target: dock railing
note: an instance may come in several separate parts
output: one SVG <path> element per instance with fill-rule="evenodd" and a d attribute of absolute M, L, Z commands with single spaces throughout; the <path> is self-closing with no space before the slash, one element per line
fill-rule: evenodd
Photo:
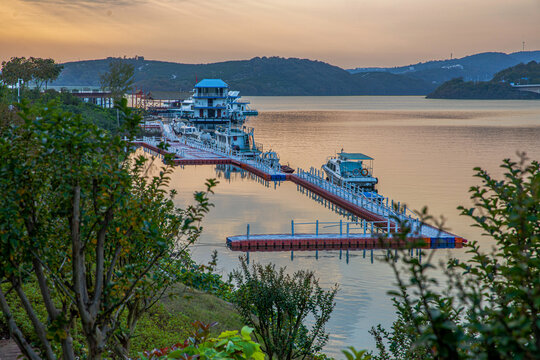
<path fill-rule="evenodd" d="M 259 156 L 248 156 L 241 152 L 233 150 L 226 150 L 219 147 L 214 143 L 202 141 L 187 137 L 178 137 L 174 132 L 170 124 L 165 124 L 160 120 L 156 123 L 158 123 L 162 130 L 163 136 L 160 140 L 170 145 L 167 150 L 168 151 L 174 153 L 179 157 L 185 157 L 185 152 L 174 147 L 174 142 L 179 142 L 194 148 L 204 151 L 210 152 L 216 155 L 232 158 L 236 160 L 250 165 L 269 174 L 282 174 L 279 162 L 278 164 L 270 165 Z M 151 140 L 148 142 L 146 137 L 144 141 L 155 146 L 160 143 L 155 140 Z M 262 150 L 262 145 L 257 143 L 256 146 L 257 150 Z"/>
<path fill-rule="evenodd" d="M 361 221 L 351 222 L 341 220 L 332 222 L 315 220 L 315 222 L 295 222 L 291 219 L 291 235 L 297 234 L 299 229 L 312 228 L 316 236 L 324 234 L 337 234 L 334 232 L 329 232 L 325 230 L 336 228 L 339 229 L 339 236 L 349 236 L 354 234 L 359 235 L 381 235 L 390 236 L 391 233 L 398 231 L 397 225 L 393 223 L 388 219 L 385 221 L 369 221 L 362 219 L 359 220 Z"/>
<path fill-rule="evenodd" d="M 176 139 L 186 145 L 204 151 L 210 152 L 216 155 L 228 157 L 250 165 L 258 169 L 271 174 L 280 173 L 281 171 L 280 166 L 277 164 L 273 166 L 270 165 L 258 156 L 248 155 L 241 152 L 229 149 L 229 150 L 223 149 L 212 143 L 199 141 L 198 140 L 184 137 Z"/>
<path fill-rule="evenodd" d="M 385 237 L 391 237 L 391 234 L 399 231 L 396 224 L 387 219 L 386 221 L 369 221 L 362 219 L 358 221 L 350 222 L 341 220 L 339 221 L 321 221 L 317 220 L 312 222 L 295 222 L 293 218 L 290 223 L 290 235 L 294 237 L 295 235 L 314 234 L 315 237 L 327 235 L 337 235 L 347 237 L 360 235 L 367 237 L 380 236 Z M 247 223 L 246 230 L 246 239 L 250 238 L 252 227 Z M 339 233 L 331 230 L 335 229 L 339 231 Z"/>
<path fill-rule="evenodd" d="M 297 176 L 319 187 L 375 214 L 388 218 L 400 219 L 403 222 L 409 222 L 412 228 L 420 226 L 419 221 L 415 214 L 404 205 L 391 199 L 379 195 L 375 193 L 365 193 L 352 186 L 341 186 L 325 179 L 322 170 L 311 167 L 308 172 L 300 168 L 297 169 Z M 156 146 L 161 142 L 167 142 L 169 146 L 167 151 L 173 153 L 179 157 L 185 157 L 185 151 L 174 146 L 174 142 L 180 142 L 191 147 L 220 156 L 228 157 L 247 164 L 267 173 L 274 174 L 281 173 L 280 165 L 276 164 L 272 167 L 259 156 L 248 156 L 242 153 L 231 149 L 227 150 L 220 148 L 214 143 L 201 141 L 196 139 L 185 137 L 179 138 L 174 132 L 170 125 L 159 121 L 163 134 L 163 138 L 149 138 L 145 137 L 143 141 Z"/>
<path fill-rule="evenodd" d="M 363 208 L 373 213 L 381 216 L 387 219 L 399 219 L 400 221 L 409 223 L 413 231 L 420 227 L 420 221 L 415 215 L 413 218 L 413 213 L 400 203 L 386 197 L 373 193 L 364 193 L 352 187 L 343 187 L 326 180 L 321 170 L 312 167 L 308 172 L 298 167 L 296 175 L 300 178 L 313 184 L 355 205 Z"/>

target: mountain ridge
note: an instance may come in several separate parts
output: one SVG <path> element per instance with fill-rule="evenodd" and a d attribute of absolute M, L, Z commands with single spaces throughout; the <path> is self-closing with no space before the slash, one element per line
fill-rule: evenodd
<path fill-rule="evenodd" d="M 346 70 L 353 74 L 365 72 L 386 72 L 396 74 L 406 75 L 410 77 L 418 78 L 439 85 L 447 81 L 457 78 L 463 78 L 464 81 L 490 81 L 496 73 L 502 70 L 516 65 L 520 63 L 527 63 L 531 61 L 540 61 L 540 50 L 522 51 L 508 54 L 501 52 L 484 52 L 470 55 L 460 58 L 439 60 L 435 60 L 402 66 L 392 67 L 371 67 L 350 69 Z"/>
<path fill-rule="evenodd" d="M 198 78 L 220 78 L 227 82 L 232 89 L 241 91 L 245 95 L 412 95 L 424 95 L 433 90 L 434 86 L 422 80 L 394 74 L 386 75 L 356 76 L 339 67 L 316 60 L 273 57 L 256 57 L 249 60 L 238 60 L 204 64 L 184 64 L 151 60 L 138 57 L 120 60 L 133 64 L 135 68 L 134 85 L 139 88 L 152 91 L 190 91 Z M 64 63 L 64 69 L 52 86 L 99 86 L 99 75 L 107 70 L 109 62 L 119 59 L 107 58 L 108 59 L 89 60 Z"/>
<path fill-rule="evenodd" d="M 57 80 L 51 85 L 60 86 L 99 86 L 99 76 L 108 69 L 109 61 L 120 60 L 133 64 L 135 68 L 134 86 L 145 91 L 191 91 L 197 79 L 210 78 L 221 78 L 229 84 L 231 89 L 238 90 L 244 95 L 427 95 L 444 82 L 457 78 L 462 78 L 466 81 L 490 80 L 499 71 L 522 62 L 540 61 L 540 50 L 507 54 L 499 52 L 488 52 L 470 55 L 459 59 L 438 60 L 391 68 L 367 68 L 347 70 L 321 61 L 295 58 L 269 57 L 257 57 L 247 60 L 234 60 L 203 64 L 191 64 L 154 60 L 146 60 L 142 57 L 126 58 L 112 58 L 77 61 L 64 63 L 64 69 Z"/>

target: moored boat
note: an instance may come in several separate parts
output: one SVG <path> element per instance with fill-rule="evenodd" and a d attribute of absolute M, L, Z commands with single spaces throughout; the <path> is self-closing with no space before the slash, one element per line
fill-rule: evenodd
<path fill-rule="evenodd" d="M 252 128 L 222 127 L 218 127 L 215 131 L 215 145 L 222 151 L 233 152 L 234 154 L 249 157 L 255 157 L 260 155 L 262 151 L 262 145 L 256 144 L 254 140 L 254 131 Z"/>
<path fill-rule="evenodd" d="M 261 154 L 261 159 L 263 163 L 272 168 L 277 168 L 281 167 L 279 162 L 280 160 L 276 152 L 272 151 L 268 151 Z"/>
<path fill-rule="evenodd" d="M 376 191 L 375 186 L 378 182 L 377 178 L 373 176 L 373 158 L 360 153 L 346 153 L 342 151 L 335 156 L 330 157 L 322 167 L 323 170 L 326 174 L 328 181 L 343 187 L 354 188 L 360 191 Z"/>
<path fill-rule="evenodd" d="M 188 125 L 182 122 L 175 122 L 173 126 L 173 130 L 174 130 L 176 134 L 183 136 L 195 138 L 197 138 L 200 136 L 200 132 L 196 127 Z"/>
<path fill-rule="evenodd" d="M 295 170 L 288 165 L 281 165 L 281 170 L 283 173 L 290 174 L 294 173 Z"/>

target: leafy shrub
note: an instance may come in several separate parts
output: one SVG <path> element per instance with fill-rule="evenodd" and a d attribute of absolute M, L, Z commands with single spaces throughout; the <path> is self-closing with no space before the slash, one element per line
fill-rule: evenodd
<path fill-rule="evenodd" d="M 235 293 L 234 303 L 243 318 L 245 323 L 255 328 L 255 338 L 263 344 L 263 350 L 270 359 L 304 359 L 312 356 L 322 350 L 327 341 L 328 337 L 325 331 L 325 324 L 329 319 L 335 305 L 334 299 L 337 292 L 337 286 L 325 292 L 320 286 L 312 271 L 298 271 L 291 275 L 285 274 L 285 268 L 276 269 L 272 264 L 264 266 L 260 264 L 254 264 L 250 271 L 245 258 L 241 258 L 242 271 L 235 271 L 232 275 L 238 287 Z M 314 319 L 311 327 L 306 326 L 305 322 L 308 316 Z"/>
<path fill-rule="evenodd" d="M 144 352 L 141 356 L 142 360 L 173 359 L 199 359 L 204 360 L 208 359 L 233 360 L 247 359 L 260 360 L 264 360 L 264 354 L 260 349 L 260 345 L 252 341 L 251 336 L 253 329 L 246 326 L 240 331 L 227 331 L 222 333 L 216 338 L 209 337 L 210 329 L 215 324 L 204 324 L 200 322 L 194 322 L 192 325 L 196 328 L 195 332 L 186 340 L 182 343 L 178 343 L 170 347 Z"/>
<path fill-rule="evenodd" d="M 429 269 L 436 267 L 428 257 L 428 262 L 420 263 L 417 258 L 406 257 L 407 250 L 401 253 L 407 278 L 392 259 L 388 260 L 395 272 L 399 287 L 394 294 L 398 318 L 389 332 L 379 327 L 372 330 L 377 342 L 378 352 L 375 359 L 540 359 L 540 165 L 538 161 L 528 162 L 525 155 L 521 154 L 521 162 L 516 162 L 506 159 L 501 166 L 505 171 L 503 179 L 496 179 L 480 168 L 476 168 L 476 175 L 483 183 L 470 189 L 473 208 L 460 207 L 462 214 L 471 218 L 476 226 L 483 230 L 483 234 L 494 239 L 497 246 L 490 252 L 481 251 L 478 241 L 474 241 L 467 245 L 471 259 L 464 262 L 451 258 L 444 269 L 447 279 L 444 290 L 437 286 L 437 282 L 429 273 Z"/>
<path fill-rule="evenodd" d="M 210 262 L 206 265 L 202 264 L 198 264 L 189 259 L 180 272 L 181 282 L 189 287 L 209 293 L 213 294 L 223 299 L 228 301 L 232 300 L 232 291 L 233 287 L 230 280 L 225 282 L 220 274 L 216 273 L 217 259 L 217 251 L 214 250 Z"/>

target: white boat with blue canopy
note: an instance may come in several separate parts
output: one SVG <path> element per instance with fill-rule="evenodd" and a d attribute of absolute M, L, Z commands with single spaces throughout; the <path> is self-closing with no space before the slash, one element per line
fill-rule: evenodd
<path fill-rule="evenodd" d="M 242 129 L 237 127 L 217 127 L 214 133 L 216 146 L 222 151 L 232 152 L 233 154 L 252 158 L 260 155 L 263 149 L 262 145 L 255 143 L 254 138 L 254 132 L 253 128 L 246 128 L 245 125 Z"/>
<path fill-rule="evenodd" d="M 326 180 L 343 187 L 350 188 L 356 191 L 367 192 L 376 192 L 375 186 L 378 182 L 377 178 L 373 176 L 373 158 L 361 153 L 347 153 L 342 151 L 335 156 L 328 158 L 326 163 L 321 167 L 326 174 Z"/>

